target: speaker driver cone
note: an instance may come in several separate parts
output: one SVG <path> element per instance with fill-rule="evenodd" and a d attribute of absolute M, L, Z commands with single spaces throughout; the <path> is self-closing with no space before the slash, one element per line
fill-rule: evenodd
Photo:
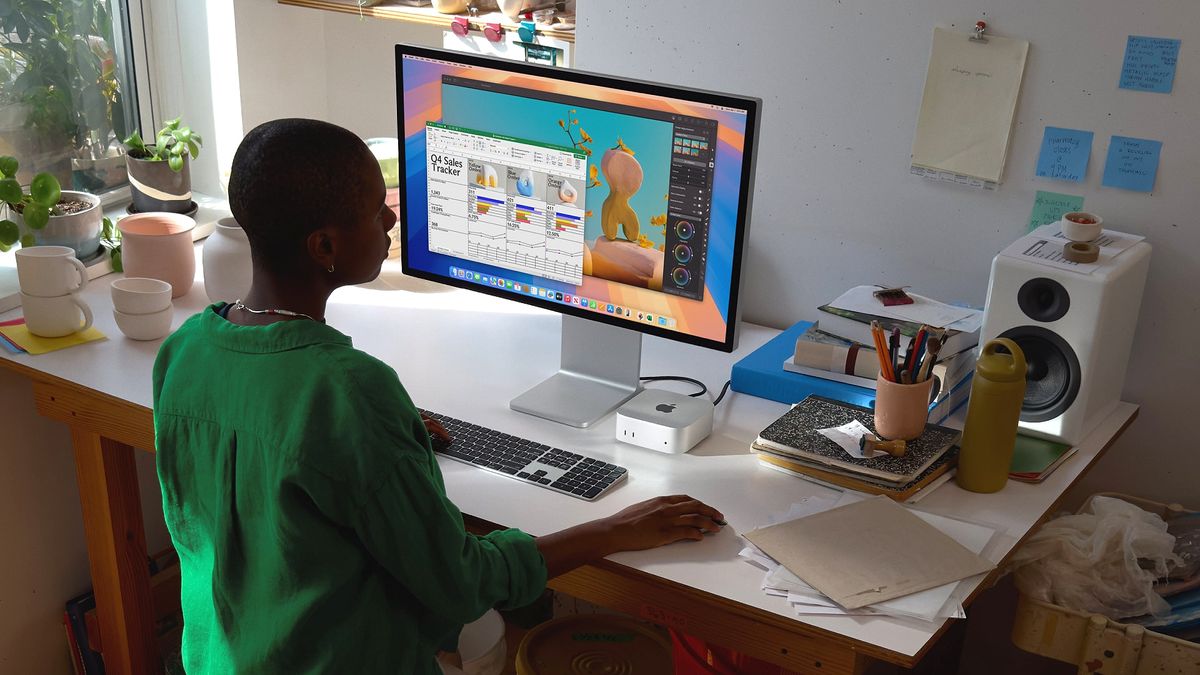
<path fill-rule="evenodd" d="M 1072 405 L 1078 394 L 1081 381 L 1081 370 L 1077 355 L 1071 346 L 1058 334 L 1039 326 L 1019 326 L 1007 330 L 999 336 L 1013 340 L 1021 348 L 1027 364 L 1026 379 L 1026 389 L 1020 419 L 1026 422 L 1041 422 L 1053 419 L 1061 415 Z"/>

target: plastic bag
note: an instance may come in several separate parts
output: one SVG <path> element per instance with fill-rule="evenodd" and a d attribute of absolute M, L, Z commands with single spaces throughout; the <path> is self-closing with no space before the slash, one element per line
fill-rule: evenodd
<path fill-rule="evenodd" d="M 1146 614 L 1163 615 L 1169 611 L 1169 605 L 1154 589 L 1154 582 L 1167 574 L 1171 566 L 1183 562 L 1174 552 L 1175 537 L 1167 532 L 1167 526 L 1162 518 L 1119 499 L 1096 496 L 1091 501 L 1087 512 L 1058 518 L 1046 524 L 1015 552 L 1009 564 L 1016 569 L 1015 577 L 1018 588 L 1028 596 L 1076 610 L 1103 614 L 1115 619 Z"/>

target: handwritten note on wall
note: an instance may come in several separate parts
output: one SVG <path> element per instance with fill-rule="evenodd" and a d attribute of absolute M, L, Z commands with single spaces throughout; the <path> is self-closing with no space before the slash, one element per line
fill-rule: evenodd
<path fill-rule="evenodd" d="M 1084 180 L 1092 146 L 1093 132 L 1087 131 L 1046 126 L 1036 171 L 1038 177 L 1080 182 Z"/>
<path fill-rule="evenodd" d="M 1154 186 L 1162 145 L 1162 141 L 1116 136 L 1112 136 L 1103 177 L 1103 186 L 1142 192 L 1152 192 Z"/>
<path fill-rule="evenodd" d="M 1080 196 L 1043 191 L 1037 191 L 1033 208 L 1030 219 L 1028 231 L 1032 231 L 1040 226 L 1056 222 L 1066 213 L 1081 210 L 1083 206 L 1084 198 Z"/>
<path fill-rule="evenodd" d="M 1119 88 L 1161 93 L 1168 93 L 1172 91 L 1177 59 L 1181 43 L 1179 39 L 1132 36 L 1128 37 L 1123 67 L 1119 84 Z"/>
<path fill-rule="evenodd" d="M 1002 176 L 1013 124 L 1013 119 L 1029 46 L 1027 41 L 991 36 L 986 44 L 971 42 L 968 34 L 935 27 L 931 53 L 912 151 L 912 167 L 959 174 L 985 181 L 999 182 Z"/>

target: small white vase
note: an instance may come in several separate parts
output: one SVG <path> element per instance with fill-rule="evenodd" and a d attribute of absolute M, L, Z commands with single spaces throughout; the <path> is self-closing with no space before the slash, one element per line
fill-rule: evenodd
<path fill-rule="evenodd" d="M 246 297 L 250 289 L 252 278 L 252 264 L 248 239 L 244 229 L 231 217 L 221 219 L 216 223 L 214 231 L 206 240 L 202 250 L 202 260 L 205 291 L 210 302 L 226 301 L 231 302 Z"/>

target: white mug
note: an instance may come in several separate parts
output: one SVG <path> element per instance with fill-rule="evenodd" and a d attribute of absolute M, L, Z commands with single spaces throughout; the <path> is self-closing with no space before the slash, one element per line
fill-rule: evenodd
<path fill-rule="evenodd" d="M 90 307 L 74 292 L 54 297 L 39 297 L 20 292 L 26 327 L 32 334 L 47 338 L 62 337 L 92 327 L 93 317 Z"/>
<path fill-rule="evenodd" d="M 27 295 L 42 297 L 55 297 L 82 290 L 87 284 L 88 280 L 86 267 L 75 256 L 74 249 L 63 246 L 34 246 L 20 248 L 15 252 L 20 290 Z"/>

